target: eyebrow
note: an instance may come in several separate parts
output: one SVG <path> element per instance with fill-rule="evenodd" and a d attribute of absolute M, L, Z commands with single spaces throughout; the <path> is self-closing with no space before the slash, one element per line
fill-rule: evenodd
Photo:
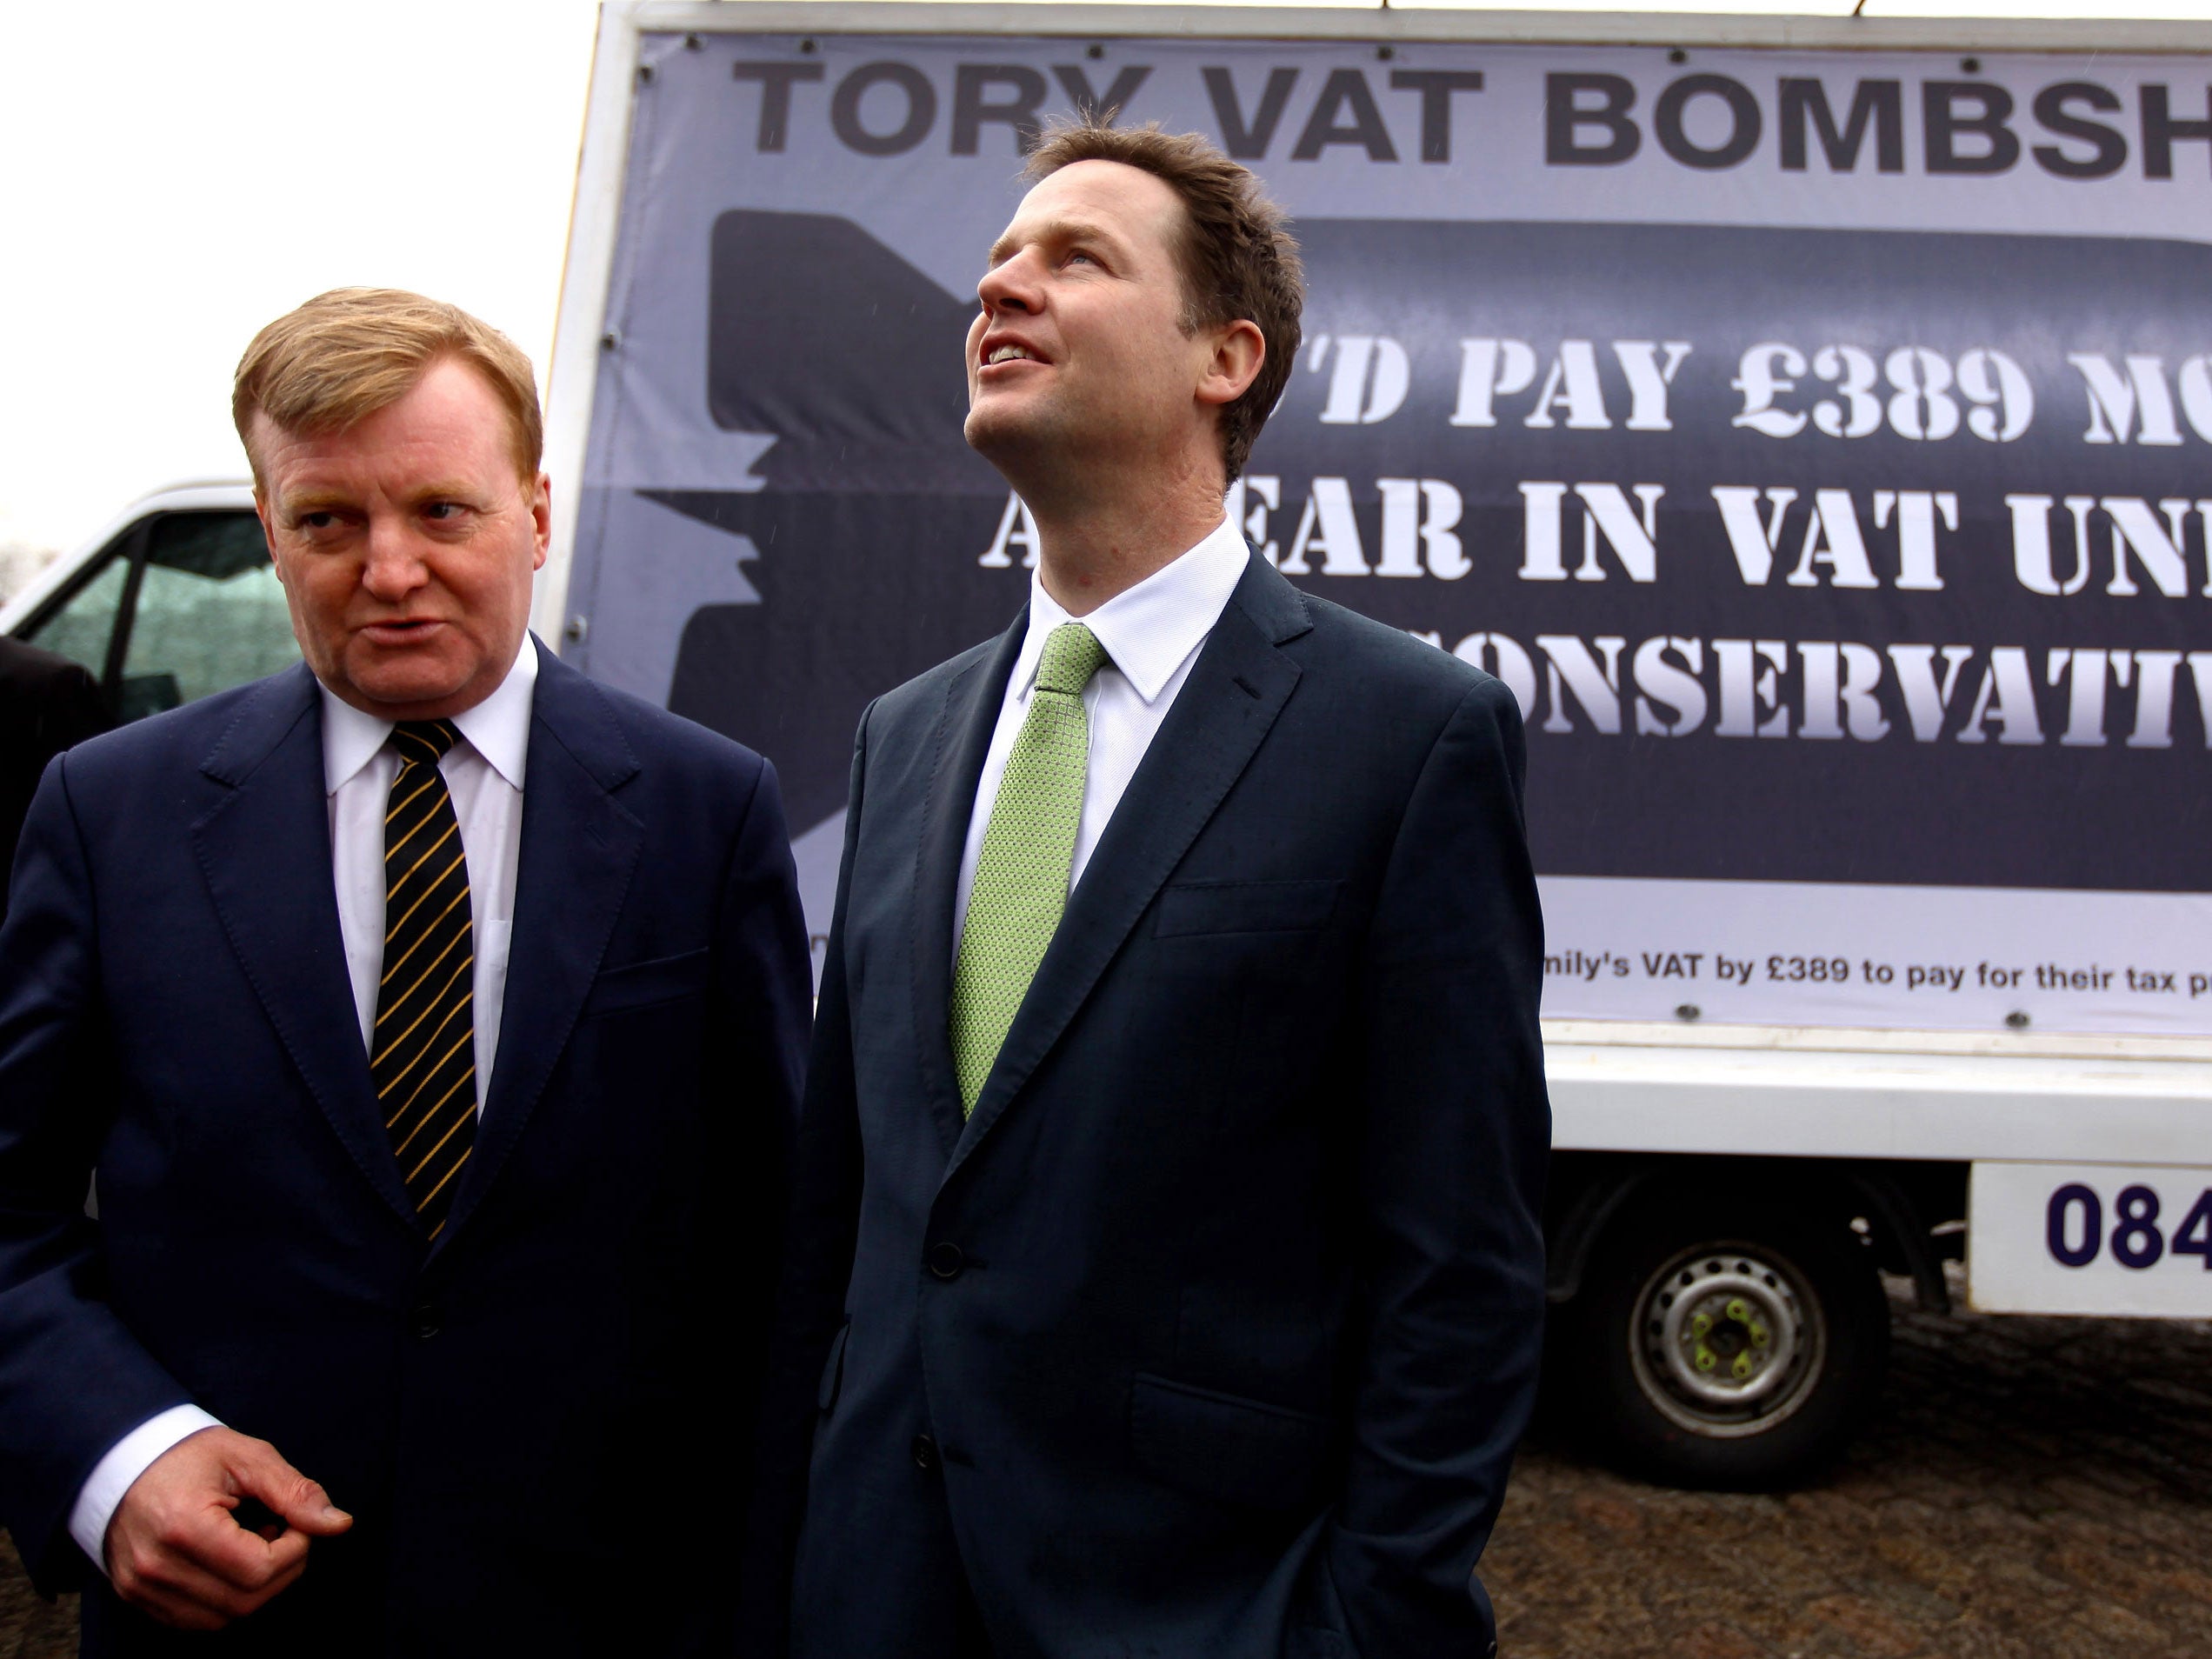
<path fill-rule="evenodd" d="M 291 493 L 277 492 L 275 505 L 281 515 L 290 517 L 343 505 L 350 500 L 344 492 L 317 488 L 303 490 Z"/>
<path fill-rule="evenodd" d="M 311 486 L 293 495 L 278 494 L 275 502 L 277 511 L 287 518 L 355 505 L 358 496 L 345 490 Z M 409 494 L 410 506 L 432 501 L 452 500 L 466 502 L 476 500 L 478 492 L 459 479 L 436 481 Z"/>
<path fill-rule="evenodd" d="M 1089 240 L 1106 243 L 1119 251 L 1120 243 L 1109 230 L 1096 221 L 1060 217 L 1045 222 L 1031 234 L 1029 240 Z M 993 243 L 986 254 L 986 266 L 994 267 L 1014 251 L 1020 241 L 1010 228 Z"/>

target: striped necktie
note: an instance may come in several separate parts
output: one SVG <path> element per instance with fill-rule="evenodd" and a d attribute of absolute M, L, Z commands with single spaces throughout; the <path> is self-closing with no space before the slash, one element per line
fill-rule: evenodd
<path fill-rule="evenodd" d="M 476 1116 L 472 994 L 474 953 L 468 871 L 454 808 L 438 763 L 459 737 L 450 720 L 397 723 L 389 741 L 401 762 L 389 796 L 385 827 L 386 931 L 370 1066 L 401 1175 L 430 1239 L 436 1239 L 450 1209 L 456 1178 L 474 1144 Z"/>
<path fill-rule="evenodd" d="M 1089 731 L 1082 693 L 1108 655 L 1087 626 L 1069 622 L 1054 629 L 1044 644 L 1025 721 L 1009 754 L 981 849 L 956 961 L 949 1024 L 963 1116 L 971 1113 L 1065 908 L 1087 778 Z"/>

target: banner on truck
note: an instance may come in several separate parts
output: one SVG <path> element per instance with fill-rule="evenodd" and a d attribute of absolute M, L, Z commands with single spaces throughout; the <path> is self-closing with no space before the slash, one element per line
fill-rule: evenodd
<path fill-rule="evenodd" d="M 783 776 L 814 928 L 827 928 L 853 728 L 869 697 L 1006 626 L 1025 599 L 1036 538 L 1023 507 L 963 442 L 963 342 L 984 251 L 1019 200 L 1022 152 L 1042 121 L 1089 105 L 1209 135 L 1256 170 L 1295 217 L 1311 286 L 1300 363 L 1228 509 L 1264 556 L 1305 590 L 1398 626 L 1502 677 L 1529 726 L 1529 830 L 1545 889 L 1548 1016 L 2079 1031 L 2212 1033 L 2212 92 L 2202 59 L 1337 43 L 650 34 L 645 37 L 568 607 L 587 624 L 572 661 L 760 748 Z"/>

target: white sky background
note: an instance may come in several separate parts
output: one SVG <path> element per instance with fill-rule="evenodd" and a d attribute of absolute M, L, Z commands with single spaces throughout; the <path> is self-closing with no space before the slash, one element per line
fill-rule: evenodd
<path fill-rule="evenodd" d="M 65 548 L 90 535 L 133 496 L 184 477 L 243 476 L 246 465 L 228 418 L 229 380 L 242 350 L 259 326 L 319 291 L 351 283 L 408 287 L 458 303 L 510 333 L 543 370 L 549 360 L 596 16 L 595 0 L 294 0 L 0 4 L 0 541 Z"/>
<path fill-rule="evenodd" d="M 458 303 L 507 331 L 543 370 L 549 360 L 597 10 L 595 0 L 115 0 L 77 4 L 0 3 L 0 543 L 65 549 L 89 536 L 132 497 L 179 479 L 243 476 L 244 462 L 227 416 L 230 373 L 257 327 L 319 290 L 353 283 L 408 287 Z M 2212 17 L 2212 0 L 2116 0 L 2095 13 L 2068 0 L 1867 0 L 1867 15 Z M 1850 0 L 1646 0 L 1641 10 L 1841 15 Z M 1624 10 L 1618 0 L 1571 0 L 1566 10 Z"/>

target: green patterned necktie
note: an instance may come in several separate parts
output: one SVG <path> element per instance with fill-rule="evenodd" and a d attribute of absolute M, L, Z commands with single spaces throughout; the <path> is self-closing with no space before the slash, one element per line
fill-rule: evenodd
<path fill-rule="evenodd" d="M 971 889 L 954 973 L 949 1026 L 963 1115 L 970 1114 L 1065 908 L 1087 774 L 1089 733 L 1082 692 L 1108 655 L 1087 627 L 1070 622 L 1056 627 L 1046 639 L 1025 721 L 1009 757 L 989 819 Z"/>

